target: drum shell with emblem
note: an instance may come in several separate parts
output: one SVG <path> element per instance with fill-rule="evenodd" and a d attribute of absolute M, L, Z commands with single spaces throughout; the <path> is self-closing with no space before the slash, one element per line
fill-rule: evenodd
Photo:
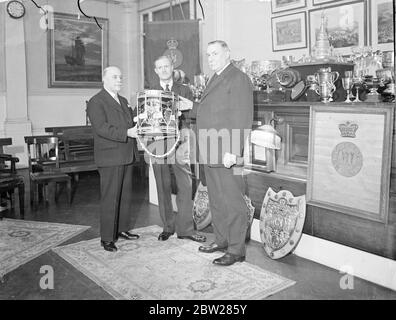
<path fill-rule="evenodd" d="M 152 137 L 161 136 L 169 138 L 172 138 L 177 136 L 179 132 L 178 123 L 178 113 L 179 99 L 178 95 L 172 92 L 157 90 L 145 90 L 137 94 L 137 134 L 141 137 Z"/>

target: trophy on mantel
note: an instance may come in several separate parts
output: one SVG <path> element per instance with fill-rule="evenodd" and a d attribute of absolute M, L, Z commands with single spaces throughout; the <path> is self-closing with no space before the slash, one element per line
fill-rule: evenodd
<path fill-rule="evenodd" d="M 330 43 L 326 29 L 326 19 L 324 13 L 325 12 L 322 12 L 321 19 L 321 23 L 319 33 L 317 34 L 315 46 L 312 49 L 311 57 L 315 60 L 331 61 L 335 61 L 336 59 L 337 58 L 333 56 L 333 48 L 330 44 Z"/>
<path fill-rule="evenodd" d="M 314 76 L 319 86 L 317 92 L 320 96 L 322 102 L 327 103 L 334 100 L 332 98 L 334 92 L 335 92 L 336 88 L 334 83 L 336 82 L 339 77 L 339 73 L 336 71 L 331 72 L 331 67 L 326 67 L 328 68 L 320 68 L 317 73 L 316 72 Z"/>
<path fill-rule="evenodd" d="M 204 74 L 197 74 L 199 75 L 194 75 L 194 84 L 190 86 L 194 99 L 197 103 L 199 101 L 204 90 L 206 86 L 208 80 L 208 76 Z"/>

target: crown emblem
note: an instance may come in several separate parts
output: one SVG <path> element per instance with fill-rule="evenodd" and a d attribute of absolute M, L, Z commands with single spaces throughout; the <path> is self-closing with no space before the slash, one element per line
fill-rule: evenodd
<path fill-rule="evenodd" d="M 173 50 L 177 48 L 178 44 L 178 41 L 174 39 L 169 39 L 171 40 L 168 40 L 166 44 L 167 44 L 167 46 L 170 50 L 174 49 Z"/>
<path fill-rule="evenodd" d="M 354 138 L 356 137 L 356 132 L 359 126 L 355 123 L 348 121 L 345 123 L 339 124 L 339 127 L 338 125 L 341 135 L 341 137 L 345 137 Z"/>

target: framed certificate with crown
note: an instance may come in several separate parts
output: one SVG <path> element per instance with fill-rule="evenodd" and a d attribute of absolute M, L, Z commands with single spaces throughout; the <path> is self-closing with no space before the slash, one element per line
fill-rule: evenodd
<path fill-rule="evenodd" d="M 366 219 L 387 223 L 388 218 L 391 159 L 393 123 L 393 107 L 385 104 L 371 104 L 373 105 L 351 106 L 334 105 L 330 106 L 312 106 L 310 113 L 310 131 L 308 169 L 307 194 L 308 204 L 319 207 Z"/>

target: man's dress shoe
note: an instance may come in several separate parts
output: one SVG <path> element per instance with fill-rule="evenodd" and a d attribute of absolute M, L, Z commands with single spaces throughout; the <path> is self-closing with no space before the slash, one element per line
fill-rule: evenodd
<path fill-rule="evenodd" d="M 108 251 L 113 252 L 117 251 L 117 247 L 115 246 L 114 242 L 108 241 L 101 241 L 101 245 L 103 246 L 104 250 Z"/>
<path fill-rule="evenodd" d="M 213 263 L 219 265 L 224 266 L 228 266 L 233 264 L 236 262 L 241 262 L 245 261 L 245 256 L 240 256 L 229 253 L 226 253 L 226 254 L 219 258 L 213 260 Z"/>
<path fill-rule="evenodd" d="M 201 252 L 208 253 L 212 253 L 217 251 L 221 251 L 224 252 L 226 248 L 224 247 L 220 247 L 215 243 L 213 243 L 207 246 L 200 246 L 198 250 Z"/>
<path fill-rule="evenodd" d="M 127 232 L 121 232 L 117 235 L 121 238 L 128 240 L 134 240 L 139 239 L 139 235 L 130 233 L 131 232 L 125 231 Z"/>
<path fill-rule="evenodd" d="M 176 238 L 181 239 L 187 239 L 198 242 L 204 242 L 206 241 L 206 237 L 202 235 L 196 234 L 191 234 L 193 235 L 185 236 L 179 236 Z"/>
<path fill-rule="evenodd" d="M 164 230 L 163 233 L 162 231 L 158 237 L 158 240 L 163 241 L 169 240 L 167 239 L 175 233 L 165 232 Z"/>

